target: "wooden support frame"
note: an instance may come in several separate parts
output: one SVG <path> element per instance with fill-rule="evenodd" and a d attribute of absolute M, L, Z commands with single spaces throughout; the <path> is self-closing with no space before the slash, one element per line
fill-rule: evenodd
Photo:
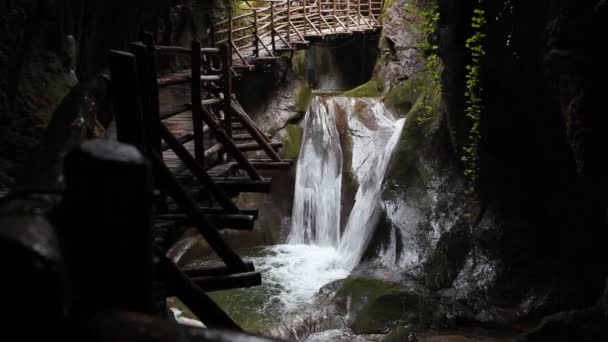
<path fill-rule="evenodd" d="M 201 74 L 201 43 L 197 41 L 192 41 L 191 44 L 191 94 L 191 103 L 202 103 Z M 200 106 L 192 106 L 192 119 L 194 135 L 194 157 L 197 163 L 203 168 L 205 167 L 204 127 Z"/>
<path fill-rule="evenodd" d="M 193 222 L 197 229 L 222 260 L 231 270 L 235 271 L 247 272 L 248 268 L 241 259 L 222 238 L 217 229 L 207 218 L 193 199 L 186 191 L 182 189 L 179 183 L 164 164 L 157 154 L 149 155 L 155 174 L 166 193 L 175 200 Z"/>
<path fill-rule="evenodd" d="M 161 135 L 163 139 L 192 173 L 196 178 L 213 196 L 220 205 L 226 210 L 233 213 L 238 213 L 239 209 L 224 192 L 221 188 L 216 185 L 213 180 L 204 170 L 190 154 L 184 146 L 178 141 L 164 124 L 161 124 Z"/>

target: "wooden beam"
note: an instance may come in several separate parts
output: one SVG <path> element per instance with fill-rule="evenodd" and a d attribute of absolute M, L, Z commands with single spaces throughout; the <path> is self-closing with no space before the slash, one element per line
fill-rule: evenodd
<path fill-rule="evenodd" d="M 261 272 L 257 271 L 241 273 L 227 275 L 200 277 L 192 278 L 192 281 L 203 290 L 208 292 L 240 288 L 244 288 L 258 286 L 262 284 Z"/>
<path fill-rule="evenodd" d="M 249 163 L 247 159 L 237 147 L 224 130 L 219 127 L 212 117 L 212 114 L 205 108 L 203 108 L 203 118 L 214 134 L 215 134 L 216 138 L 224 147 L 235 159 L 239 164 L 247 173 L 252 179 L 257 180 L 261 180 L 261 177 L 252 165 Z"/>
<path fill-rule="evenodd" d="M 196 267 L 186 268 L 182 268 L 182 270 L 187 276 L 191 278 L 198 277 L 202 277 L 217 276 L 233 274 L 232 271 L 223 265 L 210 265 L 212 266 Z M 250 272 L 255 270 L 253 262 L 249 261 L 244 262 L 249 269 Z"/>
<path fill-rule="evenodd" d="M 177 141 L 182 145 L 193 140 L 194 139 L 194 135 L 189 133 L 177 138 Z M 171 148 L 166 143 L 162 143 L 161 147 L 161 151 L 163 152 L 168 150 Z"/>
<path fill-rule="evenodd" d="M 191 58 L 192 67 L 191 68 L 191 103 L 202 103 L 201 74 L 201 43 L 197 41 L 191 41 L 191 47 L 192 51 Z M 204 127 L 204 123 L 202 117 L 200 106 L 192 106 L 192 120 L 194 135 L 194 158 L 199 165 L 203 168 L 205 167 Z"/>
<path fill-rule="evenodd" d="M 178 141 L 164 124 L 161 124 L 161 135 L 163 139 L 194 175 L 198 181 L 211 192 L 215 200 L 224 208 L 234 213 L 238 212 L 238 208 L 224 192 L 218 187 L 214 183 L 212 179 L 190 154 L 184 146 L 182 145 Z"/>
<path fill-rule="evenodd" d="M 233 320 L 195 283 L 172 261 L 166 257 L 164 253 L 157 248 L 156 254 L 160 261 L 160 268 L 169 292 L 179 298 L 192 312 L 195 316 L 209 328 L 218 328 L 238 331 L 242 331 L 239 325 Z M 248 272 L 248 267 L 243 263 L 244 272 Z"/>
<path fill-rule="evenodd" d="M 148 50 L 148 55 L 149 61 L 148 65 L 149 69 L 145 82 L 149 88 L 150 104 L 151 104 L 150 113 L 143 113 L 144 119 L 144 123 L 148 128 L 149 139 L 148 143 L 151 149 L 158 152 L 161 147 L 162 141 L 160 137 L 160 128 L 158 119 L 160 115 L 160 103 L 157 79 L 157 64 L 153 34 L 149 32 L 145 32 L 141 34 L 141 38 Z"/>
<path fill-rule="evenodd" d="M 221 230 L 225 229 L 240 230 L 252 230 L 254 227 L 255 218 L 251 215 L 233 214 L 215 214 L 211 215 L 206 215 L 206 217 L 216 228 Z M 154 217 L 159 220 L 179 221 L 183 221 L 189 224 L 193 223 L 192 219 L 187 214 L 161 214 Z"/>
<path fill-rule="evenodd" d="M 232 270 L 246 272 L 247 267 L 242 260 L 223 239 L 216 228 L 201 211 L 197 204 L 188 193 L 183 190 L 175 178 L 163 163 L 158 155 L 152 154 L 150 159 L 156 174 L 168 195 L 171 196 L 193 221 L 197 229 L 217 254 L 226 264 Z"/>
<path fill-rule="evenodd" d="M 127 143 L 131 144 L 139 148 L 143 151 L 146 149 L 142 122 L 141 103 L 139 89 L 136 60 L 135 56 L 129 53 L 114 50 L 110 52 L 109 61 L 112 79 L 111 83 L 117 131 L 118 140 Z"/>

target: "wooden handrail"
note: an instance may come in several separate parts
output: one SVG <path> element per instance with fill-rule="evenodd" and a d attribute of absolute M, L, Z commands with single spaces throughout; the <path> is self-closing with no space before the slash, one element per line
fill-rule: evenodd
<path fill-rule="evenodd" d="M 315 0 L 260 0 L 262 4 L 256 6 L 249 3 L 247 8 L 242 8 L 243 13 L 223 20 L 214 25 L 215 32 L 218 37 L 216 44 L 229 43 L 233 50 L 233 60 L 240 61 L 248 67 L 247 57 L 261 58 L 261 51 L 265 51 L 271 58 L 277 50 L 291 49 L 291 42 L 295 34 L 301 42 L 307 43 L 306 37 L 316 36 L 321 37 L 325 35 L 345 33 L 349 34 L 354 31 L 373 31 L 379 26 L 379 17 L 382 12 L 384 4 L 384 0 Z"/>

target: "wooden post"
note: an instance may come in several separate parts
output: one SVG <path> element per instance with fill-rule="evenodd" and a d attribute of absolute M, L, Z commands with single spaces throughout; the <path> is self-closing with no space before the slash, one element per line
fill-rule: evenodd
<path fill-rule="evenodd" d="M 142 122 L 141 102 L 140 97 L 136 60 L 135 56 L 129 53 L 114 50 L 110 52 L 109 61 L 112 80 L 113 108 L 116 121 L 118 140 L 136 146 L 142 151 L 146 151 L 144 136 L 144 128 Z"/>
<path fill-rule="evenodd" d="M 361 0 L 357 0 L 357 24 L 360 25 L 361 11 Z"/>
<path fill-rule="evenodd" d="M 229 12 L 228 25 L 229 25 L 228 30 L 228 37 L 227 41 L 229 53 L 232 57 L 233 36 L 232 38 L 233 32 L 233 24 L 232 13 L 231 8 Z"/>
<path fill-rule="evenodd" d="M 306 36 L 308 29 L 308 24 L 307 11 L 307 7 L 306 5 L 308 0 L 304 0 L 303 3 L 303 7 L 304 25 L 304 36 Z"/>
<path fill-rule="evenodd" d="M 151 138 L 150 125 L 154 126 L 153 121 L 159 122 L 155 120 L 148 115 L 146 115 L 152 111 L 152 105 L 150 97 L 151 90 L 149 86 L 148 78 L 149 74 L 149 63 L 148 50 L 145 45 L 138 43 L 131 43 L 129 47 L 131 52 L 136 58 L 137 73 L 139 82 L 138 87 L 141 110 L 142 128 L 143 140 L 145 145 L 142 150 L 147 150 L 152 149 L 157 150 L 160 143 L 160 141 L 156 141 L 156 137 Z"/>
<path fill-rule="evenodd" d="M 322 34 L 322 7 L 321 0 L 317 0 L 317 4 L 318 10 L 317 8 L 318 16 L 318 21 L 319 21 L 318 25 L 319 33 Z"/>
<path fill-rule="evenodd" d="M 271 19 L 270 27 L 271 31 L 271 44 L 273 53 L 276 52 L 275 35 L 275 27 L 274 8 L 274 3 L 271 3 L 270 11 Z"/>
<path fill-rule="evenodd" d="M 254 18 L 254 35 L 253 39 L 254 43 L 254 54 L 256 58 L 259 57 L 259 53 L 258 36 L 258 19 L 257 10 L 255 9 L 253 10 Z"/>
<path fill-rule="evenodd" d="M 213 47 L 215 47 L 216 43 L 216 39 L 215 32 L 216 32 L 215 25 L 216 24 L 212 23 L 210 29 L 210 45 Z"/>
<path fill-rule="evenodd" d="M 372 14 L 372 0 L 368 0 L 368 17 L 370 20 L 370 21 L 374 18 Z"/>
<path fill-rule="evenodd" d="M 160 103 L 158 89 L 157 68 L 157 64 L 154 40 L 153 34 L 149 32 L 145 32 L 141 34 L 141 39 L 147 48 L 148 70 L 144 78 L 145 86 L 148 87 L 148 94 L 151 107 L 149 113 L 143 112 L 143 119 L 148 131 L 148 144 L 152 150 L 157 151 L 159 154 L 162 144 L 160 134 L 159 121 L 158 119 L 160 115 Z"/>
<path fill-rule="evenodd" d="M 232 138 L 232 111 L 231 107 L 232 89 L 232 63 L 231 56 L 229 53 L 229 47 L 225 44 L 220 47 L 220 52 L 223 59 L 223 67 L 222 69 L 223 73 L 222 77 L 223 81 L 223 92 L 224 96 L 223 100 L 224 122 L 224 128 L 229 138 Z"/>
<path fill-rule="evenodd" d="M 65 175 L 67 190 L 64 200 L 59 209 L 61 215 L 58 223 L 65 253 L 73 283 L 74 303 L 72 317 L 86 318 L 89 313 L 118 310 L 155 314 L 152 290 L 153 274 L 152 235 L 151 231 L 152 193 L 150 171 L 147 161 L 135 147 L 112 140 L 87 140 L 65 158 Z"/>
<path fill-rule="evenodd" d="M 201 112 L 202 93 L 201 84 L 201 43 L 197 41 L 192 41 L 191 46 L 191 93 L 192 113 L 192 117 L 194 136 L 194 153 L 195 159 L 203 168 L 205 165 L 205 155 L 204 136 L 204 124 Z"/>
<path fill-rule="evenodd" d="M 291 25 L 291 0 L 287 0 L 287 41 L 289 44 L 291 41 L 290 37 Z"/>
<path fill-rule="evenodd" d="M 336 31 L 337 27 L 337 7 L 336 1 L 338 0 L 332 0 L 333 2 L 333 21 L 334 31 Z"/>

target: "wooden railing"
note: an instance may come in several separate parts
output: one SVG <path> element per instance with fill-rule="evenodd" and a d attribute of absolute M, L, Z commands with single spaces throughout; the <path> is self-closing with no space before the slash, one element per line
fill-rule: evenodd
<path fill-rule="evenodd" d="M 347 35 L 357 32 L 364 32 L 376 30 L 379 26 L 379 19 L 383 6 L 384 0 L 264 0 L 262 1 L 243 1 L 246 7 L 238 9 L 243 13 L 235 16 L 230 13 L 228 18 L 218 22 L 214 25 L 212 42 L 216 44 L 227 43 L 233 56 L 233 62 L 236 66 L 251 67 L 253 63 L 261 59 L 275 58 L 277 53 L 292 50 L 297 46 L 307 45 L 310 39 L 319 38 L 330 35 Z M 265 5 L 259 7 L 260 2 Z"/>

